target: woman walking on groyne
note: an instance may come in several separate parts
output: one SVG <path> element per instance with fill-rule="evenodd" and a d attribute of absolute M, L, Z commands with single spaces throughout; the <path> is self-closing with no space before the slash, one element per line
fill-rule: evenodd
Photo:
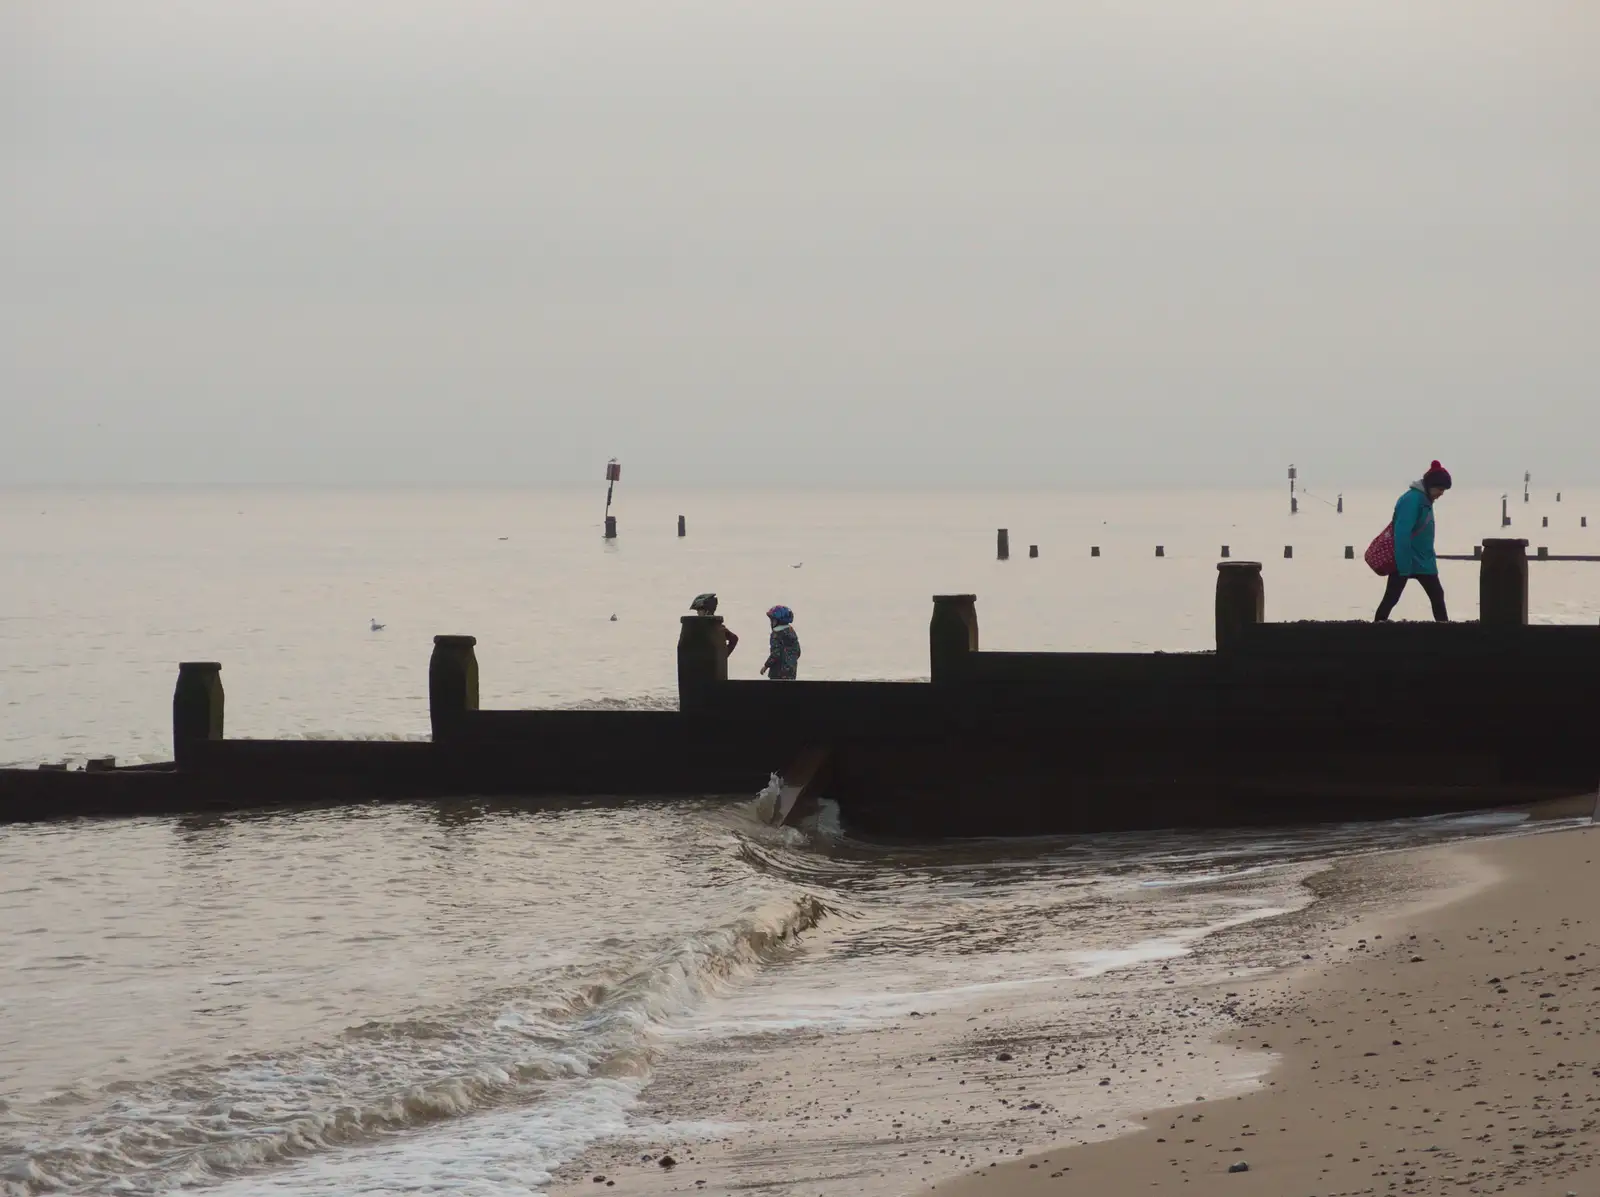
<path fill-rule="evenodd" d="M 792 626 L 793 612 L 786 606 L 776 605 L 767 612 L 771 624 L 770 653 L 760 670 L 772 680 L 795 680 L 801 649 L 797 634 Z"/>
<path fill-rule="evenodd" d="M 1375 622 L 1387 621 L 1408 582 L 1414 579 L 1421 585 L 1431 603 L 1434 619 L 1439 622 L 1448 621 L 1445 598 L 1439 578 L 1435 546 L 1434 502 L 1453 486 L 1451 476 L 1436 459 L 1420 480 L 1413 482 L 1396 503 L 1392 524 L 1368 552 L 1368 563 L 1388 575 L 1386 590 L 1375 615 Z M 1374 561 L 1374 556 L 1387 557 L 1382 543 L 1386 538 L 1392 540 L 1392 562 Z"/>

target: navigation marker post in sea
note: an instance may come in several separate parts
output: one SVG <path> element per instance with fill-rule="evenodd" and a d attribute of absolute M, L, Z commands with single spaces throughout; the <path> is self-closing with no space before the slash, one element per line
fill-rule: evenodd
<path fill-rule="evenodd" d="M 613 497 L 614 484 L 620 480 L 621 467 L 619 462 L 614 458 L 609 460 L 606 466 L 606 479 L 608 483 L 605 515 L 604 522 L 604 539 L 611 540 L 617 538 L 616 518 L 609 513 Z"/>

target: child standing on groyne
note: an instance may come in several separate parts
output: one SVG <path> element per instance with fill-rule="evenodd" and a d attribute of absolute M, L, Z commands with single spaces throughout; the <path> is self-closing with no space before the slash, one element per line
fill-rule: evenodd
<path fill-rule="evenodd" d="M 797 634 L 792 626 L 794 615 L 787 606 L 776 605 L 767 612 L 771 626 L 770 649 L 769 656 L 760 670 L 772 680 L 796 680 L 801 649 Z"/>
<path fill-rule="evenodd" d="M 718 599 L 716 593 L 704 593 L 695 597 L 690 604 L 690 609 L 701 615 L 708 616 L 715 615 L 718 604 Z M 724 625 L 722 629 L 726 645 L 726 652 L 731 655 L 738 643 L 738 636 Z"/>
<path fill-rule="evenodd" d="M 1414 578 L 1422 587 L 1431 602 L 1434 619 L 1439 622 L 1448 622 L 1444 593 L 1439 579 L 1435 546 L 1434 502 L 1453 486 L 1451 476 L 1436 459 L 1420 480 L 1413 482 L 1396 503 L 1392 525 L 1393 571 L 1388 574 L 1386 589 L 1375 616 L 1375 622 L 1387 621 L 1408 582 Z"/>

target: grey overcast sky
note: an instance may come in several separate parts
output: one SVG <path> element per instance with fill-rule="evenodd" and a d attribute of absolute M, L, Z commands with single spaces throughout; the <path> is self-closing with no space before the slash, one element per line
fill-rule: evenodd
<path fill-rule="evenodd" d="M 1280 484 L 1286 462 L 1348 485 L 1410 478 L 1438 455 L 1463 479 L 1502 485 L 1526 466 L 1573 485 L 1600 480 L 1600 5 L 1588 0 L 308 0 L 0 0 L 0 483 L 559 483 L 594 480 L 614 453 L 638 484 L 904 485 Z"/>

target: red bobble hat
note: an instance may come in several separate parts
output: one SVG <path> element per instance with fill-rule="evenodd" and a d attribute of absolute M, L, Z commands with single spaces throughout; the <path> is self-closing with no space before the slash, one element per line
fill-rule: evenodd
<path fill-rule="evenodd" d="M 1424 475 L 1422 480 L 1424 487 L 1436 487 L 1446 490 L 1450 489 L 1452 485 L 1452 479 L 1450 474 L 1441 464 L 1438 460 L 1434 460 L 1429 469 Z"/>

